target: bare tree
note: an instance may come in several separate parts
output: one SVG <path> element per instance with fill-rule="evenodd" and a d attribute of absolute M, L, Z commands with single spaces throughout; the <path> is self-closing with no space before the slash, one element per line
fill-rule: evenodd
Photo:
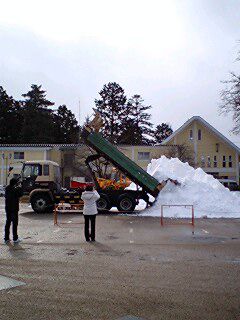
<path fill-rule="evenodd" d="M 220 113 L 231 113 L 233 118 L 234 126 L 232 130 L 233 134 L 239 134 L 240 132 L 240 76 L 233 72 L 231 72 L 230 75 L 230 79 L 222 82 L 226 85 L 224 90 L 222 90 L 221 95 L 222 104 L 219 106 L 220 110 Z M 240 61 L 240 51 L 236 60 L 236 61 Z"/>
<path fill-rule="evenodd" d="M 189 146 L 185 144 L 181 144 L 179 145 L 170 147 L 170 148 L 166 156 L 170 158 L 177 158 L 181 160 L 183 162 L 187 162 L 190 164 L 188 165 L 194 166 L 194 156 L 193 152 Z"/>
<path fill-rule="evenodd" d="M 94 153 L 93 152 L 88 146 L 84 145 L 81 146 L 81 147 L 75 150 L 75 160 L 74 165 L 80 170 L 87 181 L 91 181 L 92 180 L 92 176 L 85 162 L 86 158 L 90 155 Z"/>

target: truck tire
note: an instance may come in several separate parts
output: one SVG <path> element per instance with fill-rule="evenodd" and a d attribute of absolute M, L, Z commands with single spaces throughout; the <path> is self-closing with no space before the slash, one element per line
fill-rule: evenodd
<path fill-rule="evenodd" d="M 35 195 L 33 196 L 31 200 L 31 205 L 33 210 L 37 213 L 43 213 L 52 212 L 54 207 L 52 202 L 49 196 L 43 193 L 39 193 L 41 194 Z"/>
<path fill-rule="evenodd" d="M 97 202 L 97 208 L 100 213 L 107 212 L 111 207 L 110 202 L 107 196 L 105 195 L 100 195 L 100 199 Z"/>
<path fill-rule="evenodd" d="M 132 197 L 127 194 L 123 194 L 119 196 L 117 205 L 118 211 L 129 212 L 135 211 L 134 210 L 136 206 L 136 200 Z"/>

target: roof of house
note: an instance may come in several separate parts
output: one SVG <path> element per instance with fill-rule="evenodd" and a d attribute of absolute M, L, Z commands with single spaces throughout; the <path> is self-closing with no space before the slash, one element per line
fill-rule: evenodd
<path fill-rule="evenodd" d="M 61 150 L 64 149 L 75 149 L 79 147 L 85 146 L 83 143 L 81 144 L 0 144 L 0 149 L 7 148 L 12 149 L 14 148 L 23 149 L 27 148 L 48 149 L 56 148 Z M 162 147 L 167 147 L 167 146 L 159 144 L 153 145 L 136 145 L 124 144 L 120 144 L 116 146 L 120 148 L 131 147 L 147 147 L 156 148 L 161 146 Z"/>
<path fill-rule="evenodd" d="M 199 116 L 194 116 L 189 119 L 180 127 L 175 131 L 167 138 L 162 142 L 162 144 L 166 144 L 179 133 L 183 131 L 187 126 L 195 120 L 197 120 L 198 121 L 209 129 L 217 136 L 232 147 L 233 148 L 239 153 L 240 153 L 240 148 L 239 148 L 232 142 L 216 129 L 201 117 Z"/>
<path fill-rule="evenodd" d="M 74 149 L 78 147 L 84 145 L 82 144 L 0 144 L 0 149 L 3 148 L 44 148 L 51 148 L 68 149 Z"/>

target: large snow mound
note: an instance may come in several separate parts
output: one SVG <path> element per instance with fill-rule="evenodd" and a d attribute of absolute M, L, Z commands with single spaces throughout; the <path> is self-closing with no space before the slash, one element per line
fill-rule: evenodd
<path fill-rule="evenodd" d="M 195 217 L 200 217 L 205 216 L 213 218 L 218 218 L 222 217 L 229 218 L 240 218 L 240 192 L 232 192 L 226 188 L 216 179 L 212 176 L 204 172 L 201 168 L 195 169 L 187 163 L 183 163 L 177 158 L 168 159 L 167 157 L 163 156 L 161 158 L 152 160 L 147 169 L 147 172 L 156 178 L 160 182 L 169 178 L 176 180 L 181 184 L 178 187 L 169 181 L 159 194 L 155 203 L 152 207 L 144 212 L 143 215 L 154 216 L 160 216 L 161 212 L 161 205 L 184 205 L 189 204 L 194 206 L 195 212 Z M 190 208 L 175 207 L 169 208 L 165 207 L 164 210 L 164 216 L 167 217 L 179 217 L 177 218 L 191 217 L 191 212 Z"/>

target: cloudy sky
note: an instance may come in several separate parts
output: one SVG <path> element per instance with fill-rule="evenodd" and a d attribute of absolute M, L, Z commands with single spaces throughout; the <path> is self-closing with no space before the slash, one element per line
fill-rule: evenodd
<path fill-rule="evenodd" d="M 200 115 L 234 142 L 240 144 L 240 136 L 229 135 L 229 131 L 232 127 L 231 117 L 219 116 L 218 107 L 220 101 L 219 94 L 223 86 L 220 81 L 228 79 L 229 71 L 240 72 L 240 64 L 235 61 L 237 53 L 240 49 L 240 0 L 123 0 L 119 1 L 107 0 L 69 1 L 42 0 L 37 2 L 28 0 L 6 1 L 0 0 L 1 9 L 0 16 L 0 83 L 15 99 L 21 99 L 21 94 L 28 91 L 31 84 L 41 84 L 47 91 L 49 99 L 55 101 L 56 105 L 65 104 L 79 117 L 78 107 L 80 99 L 80 123 L 84 121 L 86 115 L 91 114 L 95 99 L 105 83 L 115 81 L 122 86 L 129 97 L 135 94 L 140 94 L 148 105 L 152 105 L 152 123 L 157 124 L 163 122 L 169 122 L 175 130 L 193 115 Z"/>

